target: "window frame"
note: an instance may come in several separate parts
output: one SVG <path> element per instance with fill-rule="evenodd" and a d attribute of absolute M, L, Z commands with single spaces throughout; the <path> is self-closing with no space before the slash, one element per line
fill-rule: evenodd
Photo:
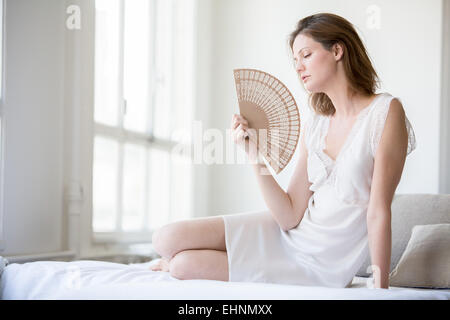
<path fill-rule="evenodd" d="M 126 111 L 126 102 L 124 98 L 124 32 L 125 28 L 124 23 L 124 0 L 119 0 L 120 13 L 119 24 L 119 45 L 120 49 L 119 56 L 119 91 L 118 95 L 119 105 L 117 126 L 112 126 L 98 122 L 92 117 L 93 125 L 91 163 L 91 198 L 90 231 L 93 244 L 123 244 L 151 242 L 152 235 L 155 230 L 150 228 L 139 231 L 120 231 L 123 214 L 122 205 L 122 195 L 123 159 L 124 153 L 123 148 L 126 143 L 135 144 L 145 146 L 147 154 L 152 149 L 157 149 L 168 153 L 169 155 L 175 145 L 179 145 L 179 142 L 171 139 L 160 138 L 153 135 L 154 124 L 156 84 L 159 80 L 156 74 L 154 47 L 157 31 L 156 22 L 156 0 L 150 1 L 150 19 L 153 23 L 149 25 L 150 30 L 149 51 L 152 59 L 149 62 L 149 73 L 150 77 L 149 81 L 151 88 L 149 101 L 150 109 L 147 129 L 147 133 L 141 133 L 128 130 L 124 128 L 124 114 Z M 94 141 L 97 136 L 112 139 L 119 143 L 119 153 L 117 177 L 117 202 L 116 230 L 109 232 L 98 232 L 93 229 L 94 213 L 93 181 L 94 149 Z M 144 222 L 148 221 L 149 211 L 147 208 L 144 212 Z M 172 183 L 170 183 L 170 197 L 172 197 Z M 169 40 L 173 43 L 174 39 L 173 32 Z M 193 177 L 193 165 L 191 165 L 191 177 Z M 171 211 L 171 205 L 169 201 L 169 215 Z M 172 15 L 175 9 L 175 4 L 172 7 Z M 95 105 L 93 105 L 92 112 L 95 113 Z M 196 8 L 196 1 L 192 3 Z M 171 51 L 171 63 L 173 63 L 172 55 Z M 169 170 L 169 176 L 172 174 Z"/>

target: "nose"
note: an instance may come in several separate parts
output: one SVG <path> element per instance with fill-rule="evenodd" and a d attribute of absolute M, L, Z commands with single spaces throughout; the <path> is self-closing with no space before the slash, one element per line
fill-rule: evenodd
<path fill-rule="evenodd" d="M 303 72 L 305 69 L 304 65 L 301 61 L 301 59 L 300 59 L 296 62 L 295 63 L 295 68 L 297 72 Z"/>

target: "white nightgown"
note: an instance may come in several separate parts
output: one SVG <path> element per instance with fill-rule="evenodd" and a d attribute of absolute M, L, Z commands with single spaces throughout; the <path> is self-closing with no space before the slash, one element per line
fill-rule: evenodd
<path fill-rule="evenodd" d="M 321 115 L 313 114 L 307 122 L 304 129 L 306 147 L 308 152 L 307 167 L 308 178 L 311 183 L 310 189 L 313 193 L 308 202 L 308 206 L 299 225 L 291 230 L 283 231 L 274 219 L 269 211 L 247 212 L 222 216 L 225 224 L 225 239 L 228 256 L 229 281 L 248 282 L 262 282 L 311 286 L 344 287 L 350 285 L 353 278 L 368 256 L 369 252 L 366 218 L 374 165 L 374 157 L 384 126 L 391 100 L 395 97 L 387 93 L 380 93 L 368 106 L 361 110 L 336 160 L 332 159 L 323 151 L 330 117 Z M 408 154 L 416 148 L 415 135 L 407 117 L 406 124 L 408 135 Z"/>

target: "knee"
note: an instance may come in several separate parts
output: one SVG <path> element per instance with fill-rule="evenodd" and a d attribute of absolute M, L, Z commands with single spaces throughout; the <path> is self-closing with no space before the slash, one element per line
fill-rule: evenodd
<path fill-rule="evenodd" d="M 190 276 L 189 275 L 190 271 L 195 266 L 192 266 L 192 260 L 188 251 L 182 251 L 174 256 L 170 261 L 169 270 L 171 276 L 180 280 L 188 280 Z"/>
<path fill-rule="evenodd" d="M 173 228 L 170 224 L 159 228 L 153 232 L 152 239 L 152 245 L 154 250 L 160 255 L 167 258 L 171 258 L 174 255 L 172 241 L 174 237 L 174 232 Z"/>
<path fill-rule="evenodd" d="M 159 254 L 160 254 L 159 249 L 159 240 L 160 228 L 155 230 L 154 229 L 152 236 L 152 245 L 154 250 Z"/>

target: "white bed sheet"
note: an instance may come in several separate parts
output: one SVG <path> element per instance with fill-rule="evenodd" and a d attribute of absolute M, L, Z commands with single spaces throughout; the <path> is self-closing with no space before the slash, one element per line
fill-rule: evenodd
<path fill-rule="evenodd" d="M 366 287 L 366 279 L 355 277 L 354 282 L 350 288 L 343 289 L 262 283 L 236 282 L 228 282 L 208 280 L 179 280 L 172 277 L 166 272 L 155 272 L 148 269 L 150 263 L 128 265 L 115 263 L 95 261 L 85 261 L 81 260 L 70 262 L 43 261 L 20 264 L 9 264 L 3 271 L 0 281 L 0 298 L 5 299 L 125 299 L 182 300 L 263 300 L 268 299 L 272 300 L 351 299 L 361 300 L 384 299 L 441 299 L 450 300 L 450 290 L 400 288 L 392 287 L 388 290 L 380 289 L 371 289 Z"/>

